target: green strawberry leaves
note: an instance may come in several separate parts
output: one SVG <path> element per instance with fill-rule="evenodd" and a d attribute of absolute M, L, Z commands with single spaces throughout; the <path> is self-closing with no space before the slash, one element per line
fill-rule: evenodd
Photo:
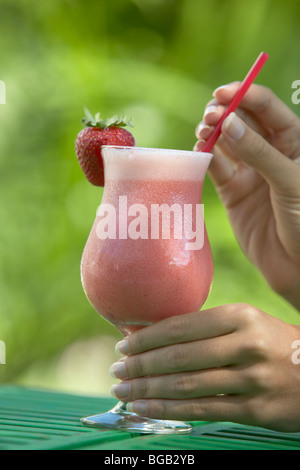
<path fill-rule="evenodd" d="M 126 116 L 122 117 L 116 115 L 110 118 L 106 119 L 101 119 L 100 114 L 99 112 L 94 115 L 96 116 L 93 116 L 91 112 L 86 108 L 84 108 L 85 113 L 85 117 L 81 120 L 82 124 L 86 127 L 97 127 L 103 129 L 107 128 L 108 127 L 134 127 L 131 122 L 131 119 L 127 120 Z"/>

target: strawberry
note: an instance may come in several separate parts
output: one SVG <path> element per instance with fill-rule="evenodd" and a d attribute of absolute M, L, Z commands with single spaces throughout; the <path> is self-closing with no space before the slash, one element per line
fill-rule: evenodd
<path fill-rule="evenodd" d="M 127 126 L 133 127 L 130 121 L 126 122 L 125 117 L 122 119 L 117 116 L 104 120 L 100 119 L 100 112 L 94 116 L 85 108 L 86 118 L 82 118 L 82 124 L 86 126 L 77 136 L 75 145 L 76 153 L 79 163 L 88 181 L 96 186 L 104 186 L 104 173 L 103 162 L 100 148 L 104 145 L 129 146 L 135 146 L 135 140 L 132 134 L 127 130 L 123 128 Z"/>

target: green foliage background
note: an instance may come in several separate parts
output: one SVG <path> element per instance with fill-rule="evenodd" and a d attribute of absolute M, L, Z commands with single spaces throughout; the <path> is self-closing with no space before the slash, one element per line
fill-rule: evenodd
<path fill-rule="evenodd" d="M 70 344 L 103 335 L 119 336 L 112 326 L 95 314 L 85 298 L 81 286 L 79 269 L 81 254 L 101 198 L 101 190 L 87 183 L 75 158 L 74 145 L 84 106 L 105 116 L 123 113 L 132 117 L 135 124 L 134 132 L 138 145 L 187 149 L 192 149 L 195 141 L 194 131 L 213 90 L 223 83 L 242 79 L 262 49 L 270 54 L 270 59 L 259 77 L 259 82 L 271 88 L 298 114 L 298 108 L 291 103 L 291 83 L 300 77 L 299 50 L 299 29 L 300 3 L 296 0 L 205 0 L 59 0 L 0 0 L 0 79 L 6 83 L 6 105 L 0 105 L 0 338 L 5 341 L 7 349 L 7 366 L 0 366 L 0 382 L 21 382 L 36 364 L 40 372 L 33 379 L 33 385 L 40 385 L 39 377 L 56 362 Z M 299 322 L 298 313 L 272 292 L 241 252 L 211 182 L 207 178 L 204 190 L 207 226 L 215 261 L 215 279 L 207 307 L 236 302 L 246 302 L 293 323 Z M 99 371 L 103 359 L 99 356 Z"/>

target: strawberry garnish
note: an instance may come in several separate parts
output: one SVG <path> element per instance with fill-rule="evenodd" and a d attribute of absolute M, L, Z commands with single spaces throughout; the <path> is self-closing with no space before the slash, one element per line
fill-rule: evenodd
<path fill-rule="evenodd" d="M 104 175 L 103 162 L 101 152 L 102 145 L 131 146 L 135 146 L 135 140 L 133 136 L 125 127 L 128 126 L 133 127 L 130 121 L 126 121 L 126 117 L 122 118 L 115 116 L 108 119 L 102 120 L 99 112 L 94 116 L 85 108 L 86 117 L 82 119 L 82 124 L 87 127 L 80 131 L 76 139 L 76 154 L 80 165 L 88 181 L 94 185 L 99 186 L 104 186 Z"/>

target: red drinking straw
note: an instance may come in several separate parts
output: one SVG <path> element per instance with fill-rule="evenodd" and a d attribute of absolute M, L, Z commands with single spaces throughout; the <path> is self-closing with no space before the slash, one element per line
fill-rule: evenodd
<path fill-rule="evenodd" d="M 235 111 L 239 105 L 246 92 L 255 79 L 258 74 L 269 57 L 266 53 L 262 52 L 258 57 L 242 83 L 238 91 L 231 102 L 220 120 L 214 129 L 201 151 L 210 153 L 221 133 L 221 129 L 223 122 L 230 113 Z"/>

